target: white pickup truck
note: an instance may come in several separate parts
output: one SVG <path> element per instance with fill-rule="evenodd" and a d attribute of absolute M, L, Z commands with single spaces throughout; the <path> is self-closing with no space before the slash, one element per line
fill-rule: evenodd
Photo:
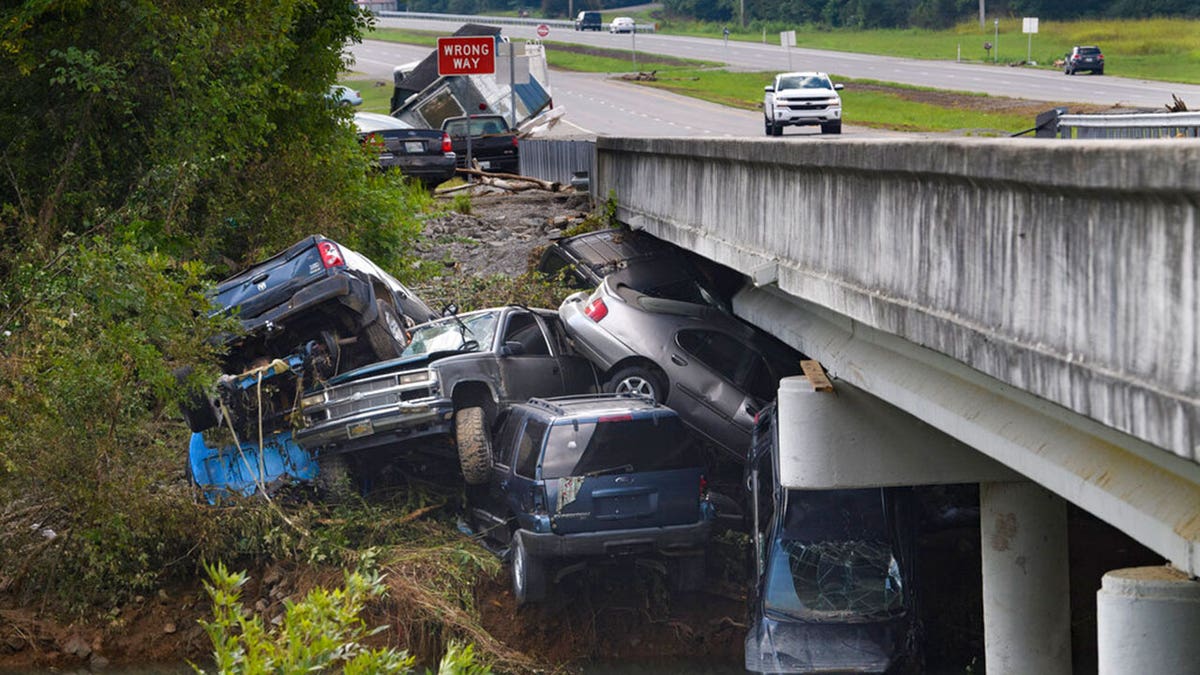
<path fill-rule="evenodd" d="M 781 136 L 784 126 L 811 126 L 820 125 L 822 134 L 841 134 L 841 99 L 837 92 L 843 88 L 843 84 L 833 84 L 826 73 L 818 72 L 788 72 L 777 75 L 772 85 L 765 86 L 764 105 L 765 129 L 767 136 Z"/>

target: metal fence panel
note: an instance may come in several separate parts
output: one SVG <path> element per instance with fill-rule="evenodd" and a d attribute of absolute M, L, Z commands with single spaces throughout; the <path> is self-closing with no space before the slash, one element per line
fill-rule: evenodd
<path fill-rule="evenodd" d="M 519 147 L 520 174 L 569 185 L 574 174 L 586 171 L 589 178 L 589 191 L 594 195 L 593 186 L 596 172 L 595 140 L 529 139 L 521 139 Z"/>
<path fill-rule="evenodd" d="M 1200 112 L 1183 112 L 1181 113 L 1146 113 L 1103 115 L 1062 115 L 1057 122 L 1061 138 L 1090 139 L 1192 138 L 1200 136 Z"/>

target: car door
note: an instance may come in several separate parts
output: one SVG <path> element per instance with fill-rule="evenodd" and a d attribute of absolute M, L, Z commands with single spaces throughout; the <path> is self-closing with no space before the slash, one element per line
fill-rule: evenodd
<path fill-rule="evenodd" d="M 599 378 L 591 361 L 575 353 L 571 347 L 560 317 L 555 313 L 539 314 L 538 318 L 542 321 L 550 338 L 551 348 L 559 364 L 564 394 L 593 393 L 599 391 Z"/>
<path fill-rule="evenodd" d="M 753 415 L 759 404 L 749 398 L 739 383 L 746 381 L 747 372 L 766 367 L 757 363 L 763 360 L 751 346 L 726 333 L 702 328 L 688 328 L 676 332 L 674 343 L 684 353 L 671 355 L 675 373 L 667 404 L 677 410 L 691 426 L 739 457 L 744 457 L 753 425 Z"/>
<path fill-rule="evenodd" d="M 517 445 L 517 437 L 523 430 L 527 415 L 519 408 L 501 413 L 497 423 L 499 429 L 492 446 L 492 476 L 486 486 L 468 486 L 468 495 L 476 521 L 477 532 L 489 539 L 505 545 L 511 540 L 511 533 L 508 525 L 510 510 L 507 501 L 507 491 L 512 482 L 512 474 Z"/>
<path fill-rule="evenodd" d="M 502 390 L 499 395 L 507 402 L 525 401 L 532 397 L 548 397 L 563 394 L 562 368 L 557 356 L 551 352 L 550 345 L 541 321 L 533 312 L 521 309 L 508 312 L 501 328 L 501 343 L 503 351 L 498 359 Z"/>

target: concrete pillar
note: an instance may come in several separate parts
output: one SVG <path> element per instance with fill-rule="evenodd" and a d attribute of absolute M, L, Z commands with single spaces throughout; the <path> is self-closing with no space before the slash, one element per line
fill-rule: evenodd
<path fill-rule="evenodd" d="M 980 487 L 983 608 L 987 673 L 1008 675 L 1068 675 L 1072 672 L 1069 597 L 1069 578 L 1066 505 L 1061 498 L 1032 482 L 982 483 Z"/>
<path fill-rule="evenodd" d="M 1098 670 L 1100 675 L 1140 675 L 1145 673 L 1200 674 L 1200 582 L 1189 579 L 1186 574 L 1167 566 L 1122 569 L 1109 572 L 1103 577 L 1101 589 L 1097 593 Z"/>

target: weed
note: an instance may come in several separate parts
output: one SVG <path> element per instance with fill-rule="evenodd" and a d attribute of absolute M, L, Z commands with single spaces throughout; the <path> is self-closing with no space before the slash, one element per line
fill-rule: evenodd
<path fill-rule="evenodd" d="M 466 215 L 471 214 L 472 208 L 470 195 L 464 192 L 459 192 L 452 197 L 450 206 L 451 210 Z"/>

